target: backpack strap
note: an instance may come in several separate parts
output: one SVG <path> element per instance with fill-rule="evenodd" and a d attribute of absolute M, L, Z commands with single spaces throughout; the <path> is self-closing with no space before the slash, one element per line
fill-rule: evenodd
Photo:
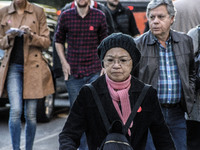
<path fill-rule="evenodd" d="M 147 92 L 150 87 L 150 85 L 145 84 L 145 85 L 135 105 L 134 106 L 132 111 L 123 129 L 123 133 L 126 134 L 128 131 L 128 129 L 136 114 L 138 109 L 142 102 Z M 108 120 L 107 116 L 105 112 L 99 97 L 95 89 L 92 84 L 86 84 L 90 89 L 92 93 L 94 99 L 99 111 L 105 126 L 107 133 L 109 133 L 109 129 L 111 125 L 110 124 Z"/>
<path fill-rule="evenodd" d="M 70 8 L 74 8 L 75 6 L 75 2 L 72 2 L 72 3 Z"/>
<path fill-rule="evenodd" d="M 98 8 L 98 4 L 95 0 L 94 3 L 94 8 Z"/>
<path fill-rule="evenodd" d="M 104 123 L 107 133 L 109 133 L 110 124 L 108 120 L 107 116 L 105 112 L 99 97 L 95 89 L 92 84 L 86 84 L 86 87 L 87 85 L 90 89 L 92 93 L 94 99 L 99 111 Z"/>
<path fill-rule="evenodd" d="M 140 95 L 139 94 L 139 98 L 138 98 L 136 103 L 135 104 L 131 113 L 123 129 L 123 133 L 126 134 L 128 132 L 128 128 L 129 128 L 131 123 L 133 120 L 138 110 L 138 109 L 140 106 L 146 95 L 146 94 L 150 87 L 150 85 L 145 84 L 145 85 Z"/>

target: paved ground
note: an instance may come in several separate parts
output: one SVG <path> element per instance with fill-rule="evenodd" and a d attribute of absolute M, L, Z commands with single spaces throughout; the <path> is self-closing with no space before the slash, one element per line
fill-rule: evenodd
<path fill-rule="evenodd" d="M 67 114 L 68 116 L 69 108 L 65 105 L 68 105 L 68 102 L 64 101 L 60 101 L 59 103 L 57 100 L 57 105 L 58 107 L 56 109 L 55 115 L 52 120 L 48 123 L 38 123 L 37 128 L 36 136 L 35 138 L 33 150 L 58 150 L 59 145 L 58 140 L 58 135 L 61 131 L 67 118 Z M 8 110 L 4 110 L 6 111 L 1 111 L 0 116 L 1 120 L 0 118 L 0 150 L 12 150 L 11 142 L 9 133 L 8 128 Z M 22 127 L 21 144 L 21 150 L 25 150 L 24 139 L 24 123 Z"/>

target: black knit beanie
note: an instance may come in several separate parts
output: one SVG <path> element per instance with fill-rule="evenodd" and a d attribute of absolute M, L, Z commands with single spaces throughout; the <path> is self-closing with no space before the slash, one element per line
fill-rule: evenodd
<path fill-rule="evenodd" d="M 135 41 L 134 41 L 133 37 L 130 36 L 126 34 L 118 33 L 113 33 L 104 39 L 100 44 L 97 49 L 98 49 L 98 55 L 101 61 L 103 67 L 104 67 L 103 62 L 106 52 L 112 48 L 119 47 L 124 49 L 128 52 L 132 59 L 133 64 L 133 68 L 135 68 L 135 67 L 139 62 L 141 55 L 139 51 L 136 47 Z"/>

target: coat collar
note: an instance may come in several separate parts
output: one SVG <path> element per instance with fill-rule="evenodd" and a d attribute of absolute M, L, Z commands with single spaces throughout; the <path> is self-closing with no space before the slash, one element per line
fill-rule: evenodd
<path fill-rule="evenodd" d="M 146 31 L 147 37 L 147 38 L 148 43 L 146 44 L 150 45 L 154 45 L 156 42 L 155 37 L 150 30 L 147 32 Z M 170 34 L 171 38 L 173 41 L 174 42 L 178 43 L 180 40 L 180 39 L 177 35 L 173 30 L 170 30 Z"/>
<path fill-rule="evenodd" d="M 120 4 L 122 3 L 118 3 L 118 5 L 116 9 L 117 12 L 120 13 L 126 9 Z"/>
<path fill-rule="evenodd" d="M 105 3 L 105 6 L 114 14 L 116 13 L 120 13 L 126 9 L 121 5 L 123 4 L 119 3 L 118 4 L 115 10 L 113 11 L 111 11 L 107 5 L 107 3 Z"/>
<path fill-rule="evenodd" d="M 32 7 L 31 3 L 27 2 L 26 9 L 25 7 L 25 12 L 32 13 L 33 13 L 33 5 Z M 16 10 L 14 6 L 14 2 L 12 2 L 10 6 L 8 8 L 8 13 L 10 14 L 16 12 Z"/>
<path fill-rule="evenodd" d="M 143 83 L 134 77 L 132 75 L 131 79 L 131 83 L 132 83 L 129 91 L 134 92 L 141 92 L 143 88 Z M 100 83 L 101 83 L 103 84 L 99 84 L 98 87 L 100 90 L 99 89 L 99 94 L 104 94 L 108 92 L 107 84 L 106 82 L 105 75 L 102 75 L 99 79 Z"/>
<path fill-rule="evenodd" d="M 99 96 L 100 96 L 101 101 L 108 118 L 110 122 L 111 123 L 116 120 L 121 120 L 114 106 L 110 95 L 109 92 L 106 81 L 105 76 L 106 75 L 104 75 L 99 78 L 92 84 L 96 87 L 98 87 L 98 91 L 97 91 Z M 131 108 L 133 108 L 133 106 L 135 103 L 138 97 L 144 86 L 144 83 L 143 83 L 132 76 L 131 80 L 131 84 L 132 83 L 129 91 Z"/>

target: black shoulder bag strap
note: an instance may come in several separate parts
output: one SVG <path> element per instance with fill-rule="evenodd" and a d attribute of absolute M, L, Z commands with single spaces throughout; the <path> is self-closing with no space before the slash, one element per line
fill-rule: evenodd
<path fill-rule="evenodd" d="M 107 116 L 105 112 L 99 97 L 95 89 L 92 84 L 87 84 L 87 85 L 90 89 L 92 93 L 93 97 L 95 100 L 95 102 L 97 106 L 103 121 L 106 129 L 107 133 L 109 133 L 110 124 L 108 120 Z"/>
<path fill-rule="evenodd" d="M 150 85 L 145 84 L 145 85 L 140 95 L 139 94 L 139 98 L 138 98 L 136 103 L 135 104 L 131 113 L 124 127 L 124 129 L 123 133 L 126 134 L 128 131 L 128 127 L 129 129 L 130 125 L 134 118 L 138 110 L 138 109 L 140 106 L 146 95 L 146 94 L 150 87 Z"/>
<path fill-rule="evenodd" d="M 150 85 L 145 85 L 135 105 L 134 106 L 132 111 L 124 127 L 124 129 L 123 133 L 126 134 L 128 131 L 128 129 L 136 114 L 138 109 L 142 102 L 147 92 L 150 87 Z M 95 102 L 97 106 L 103 120 L 107 133 L 109 133 L 109 129 L 111 125 L 110 124 L 108 120 L 107 116 L 105 112 L 99 97 L 95 89 L 92 84 L 87 84 L 87 85 L 90 89 L 92 92 L 93 97 L 95 100 Z"/>

